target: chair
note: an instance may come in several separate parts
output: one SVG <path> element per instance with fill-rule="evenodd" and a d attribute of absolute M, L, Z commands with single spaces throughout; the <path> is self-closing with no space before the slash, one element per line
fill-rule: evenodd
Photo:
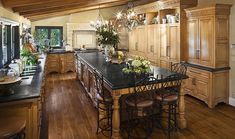
<path fill-rule="evenodd" d="M 26 120 L 24 118 L 18 117 L 1 117 L 0 122 L 0 139 L 25 139 L 25 134 Z"/>
<path fill-rule="evenodd" d="M 156 102 L 160 105 L 160 118 L 158 119 L 162 120 L 163 116 L 163 108 L 164 106 L 168 106 L 168 110 L 166 112 L 168 113 L 167 120 L 167 127 L 168 128 L 164 129 L 161 124 L 161 128 L 162 128 L 167 131 L 167 134 L 170 139 L 170 132 L 177 129 L 177 120 L 176 113 L 179 95 L 182 82 L 183 76 L 185 76 L 187 69 L 186 65 L 183 63 L 175 63 L 177 64 L 173 64 L 171 68 L 173 73 L 174 71 L 175 73 L 163 79 L 162 77 L 162 83 L 159 84 L 159 89 L 157 89 L 155 97 Z"/>
<path fill-rule="evenodd" d="M 142 138 L 147 138 L 151 135 L 152 131 L 153 124 L 153 119 L 152 115 L 153 113 L 153 109 L 152 107 L 154 103 L 153 99 L 153 95 L 155 88 L 155 78 L 153 77 L 148 76 L 134 84 L 133 92 L 132 92 L 126 97 L 124 101 L 126 105 L 127 117 L 127 129 L 128 139 L 133 137 L 134 138 L 138 138 L 136 137 L 135 137 L 133 131 L 139 129 L 139 128 L 144 129 L 146 135 Z"/>
<path fill-rule="evenodd" d="M 95 80 L 95 84 L 97 92 L 96 96 L 97 102 L 97 111 L 98 109 L 97 116 L 97 134 L 99 133 L 99 129 L 103 135 L 107 137 L 107 136 L 111 137 L 112 133 L 112 113 L 113 109 L 112 108 L 113 102 L 111 94 L 105 89 L 104 84 L 103 76 L 98 72 L 95 70 L 94 69 Z M 108 135 L 107 135 L 103 132 L 107 132 L 110 134 Z"/>

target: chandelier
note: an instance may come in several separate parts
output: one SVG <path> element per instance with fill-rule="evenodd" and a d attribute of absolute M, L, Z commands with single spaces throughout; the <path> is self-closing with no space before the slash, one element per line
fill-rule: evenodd
<path fill-rule="evenodd" d="M 108 24 L 108 22 L 106 19 L 105 21 L 101 14 L 100 9 L 100 4 L 99 6 L 98 12 L 98 16 L 96 20 L 97 21 L 90 21 L 90 26 L 96 28 L 98 28 L 102 26 L 103 25 Z"/>
<path fill-rule="evenodd" d="M 118 22 L 120 26 L 121 24 L 125 27 L 130 31 L 134 29 L 132 28 L 135 28 L 139 23 L 137 16 L 134 10 L 134 6 L 133 2 L 129 2 L 128 5 L 127 9 L 117 13 L 116 16 L 116 22 Z"/>

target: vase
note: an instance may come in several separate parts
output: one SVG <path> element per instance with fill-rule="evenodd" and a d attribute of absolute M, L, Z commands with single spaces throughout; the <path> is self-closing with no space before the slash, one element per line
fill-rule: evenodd
<path fill-rule="evenodd" d="M 104 47 L 104 53 L 106 62 L 107 62 L 111 61 L 111 57 L 113 52 L 113 48 L 112 45 L 108 44 L 107 43 Z"/>

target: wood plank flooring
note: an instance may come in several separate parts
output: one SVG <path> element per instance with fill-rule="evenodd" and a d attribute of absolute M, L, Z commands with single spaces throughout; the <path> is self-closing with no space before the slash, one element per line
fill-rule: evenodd
<path fill-rule="evenodd" d="M 41 139 L 104 139 L 105 137 L 101 135 L 96 135 L 96 111 L 88 97 L 86 95 L 84 90 L 79 82 L 73 79 L 70 81 L 68 75 L 52 75 L 47 79 L 46 92 L 46 99 L 42 125 Z M 235 108 L 225 104 L 220 104 L 214 109 L 210 109 L 202 102 L 194 98 L 186 96 L 186 118 L 188 122 L 188 126 L 187 129 L 181 130 L 173 134 L 172 138 L 179 139 L 235 139 Z M 166 137 L 164 133 L 160 129 L 155 129 L 153 135 L 152 133 L 151 139 L 165 139 Z"/>

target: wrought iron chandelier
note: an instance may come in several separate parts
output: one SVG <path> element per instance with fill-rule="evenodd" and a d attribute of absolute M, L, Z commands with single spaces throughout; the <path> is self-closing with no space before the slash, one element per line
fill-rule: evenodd
<path fill-rule="evenodd" d="M 116 16 L 116 22 L 118 22 L 120 26 L 121 23 L 124 27 L 128 28 L 129 31 L 133 30 L 133 27 L 134 29 L 137 25 L 138 27 L 139 22 L 136 14 L 134 10 L 134 3 L 132 2 L 128 2 L 127 9 L 117 13 Z"/>

